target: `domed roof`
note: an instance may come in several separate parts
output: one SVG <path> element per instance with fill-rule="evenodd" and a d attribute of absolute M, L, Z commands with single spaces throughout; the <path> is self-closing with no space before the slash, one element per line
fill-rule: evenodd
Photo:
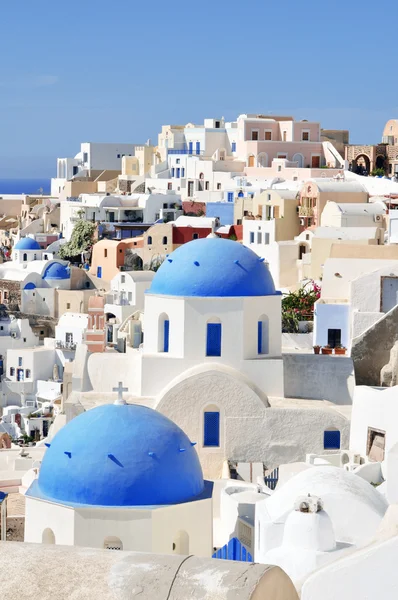
<path fill-rule="evenodd" d="M 41 248 L 38 242 L 32 238 L 28 237 L 24 237 L 26 238 L 21 238 L 14 247 L 15 250 L 41 250 Z"/>
<path fill-rule="evenodd" d="M 45 270 L 43 275 L 43 279 L 59 279 L 57 280 L 65 279 L 69 279 L 70 276 L 68 268 L 64 265 L 56 262 L 52 262 Z"/>
<path fill-rule="evenodd" d="M 187 501 L 199 495 L 204 489 L 203 475 L 197 454 L 186 434 L 174 423 L 162 414 L 152 409 L 137 405 L 103 405 L 83 413 L 68 423 L 55 435 L 43 459 L 37 484 L 39 494 L 50 500 L 75 504 L 109 506 L 146 506 L 174 504 Z"/>
<path fill-rule="evenodd" d="M 164 261 L 154 277 L 149 293 L 173 296 L 222 297 L 265 296 L 275 294 L 274 282 L 267 266 L 253 251 L 237 242 L 220 238 L 205 238 L 192 241 L 179 247 Z"/>

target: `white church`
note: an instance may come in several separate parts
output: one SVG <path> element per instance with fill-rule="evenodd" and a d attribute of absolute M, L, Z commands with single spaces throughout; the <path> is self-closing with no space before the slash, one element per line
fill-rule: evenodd
<path fill-rule="evenodd" d="M 153 408 L 174 421 L 194 441 L 206 478 L 219 478 L 229 462 L 262 463 L 270 469 L 284 462 L 303 460 L 308 452 L 322 453 L 348 447 L 349 427 L 349 407 L 326 401 L 284 398 L 284 374 L 281 346 L 281 294 L 276 291 L 267 265 L 251 250 L 233 241 L 210 237 L 185 244 L 170 254 L 157 272 L 145 297 L 143 329 L 143 344 L 138 348 L 128 348 L 125 354 L 114 353 L 90 354 L 84 346 L 77 351 L 71 392 L 66 407 L 67 420 L 95 405 L 114 402 L 113 389 L 120 380 L 128 390 L 127 401 Z"/>

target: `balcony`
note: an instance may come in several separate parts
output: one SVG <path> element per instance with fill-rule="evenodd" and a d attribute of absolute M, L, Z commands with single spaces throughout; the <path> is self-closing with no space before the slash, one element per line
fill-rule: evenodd
<path fill-rule="evenodd" d="M 76 349 L 77 344 L 72 342 L 66 342 L 62 340 L 56 340 L 55 345 L 56 349 L 60 349 L 68 351 L 75 351 Z"/>
<path fill-rule="evenodd" d="M 299 206 L 299 217 L 313 217 L 314 215 L 314 208 L 312 207 L 303 206 Z"/>
<path fill-rule="evenodd" d="M 187 148 L 184 148 L 180 149 L 168 149 L 168 151 L 167 151 L 169 155 L 184 155 L 199 156 L 204 154 L 205 153 L 201 150 L 197 151 L 196 148 L 192 148 L 191 150 Z"/>

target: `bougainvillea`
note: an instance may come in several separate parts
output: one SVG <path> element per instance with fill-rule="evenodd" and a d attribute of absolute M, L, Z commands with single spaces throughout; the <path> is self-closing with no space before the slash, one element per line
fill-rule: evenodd
<path fill-rule="evenodd" d="M 314 303 L 320 298 L 321 288 L 313 281 L 309 281 L 297 291 L 286 294 L 282 300 L 282 330 L 285 332 L 297 332 L 300 321 L 313 321 Z"/>

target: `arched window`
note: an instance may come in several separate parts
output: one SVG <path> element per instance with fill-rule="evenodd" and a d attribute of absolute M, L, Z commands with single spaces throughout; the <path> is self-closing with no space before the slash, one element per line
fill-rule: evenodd
<path fill-rule="evenodd" d="M 104 549 L 111 550 L 123 550 L 123 544 L 119 537 L 110 536 L 104 539 Z"/>
<path fill-rule="evenodd" d="M 23 256 L 23 261 L 27 261 L 27 253 L 24 253 Z"/>
<path fill-rule="evenodd" d="M 158 340 L 158 351 L 161 352 L 165 352 L 165 353 L 169 352 L 169 318 L 167 314 L 163 313 L 159 317 Z"/>
<path fill-rule="evenodd" d="M 265 315 L 263 315 L 259 318 L 258 323 L 257 337 L 258 345 L 258 354 L 269 354 L 269 318 Z"/>
<path fill-rule="evenodd" d="M 221 356 L 222 336 L 222 326 L 220 320 L 217 318 L 213 318 L 207 322 L 207 327 L 206 350 L 206 356 Z"/>
<path fill-rule="evenodd" d="M 147 244 L 150 245 L 152 245 L 152 236 L 148 236 L 147 240 Z"/>
<path fill-rule="evenodd" d="M 45 528 L 42 534 L 42 543 L 45 544 L 55 544 L 55 537 L 54 532 L 49 528 Z"/>
<path fill-rule="evenodd" d="M 44 254 L 44 260 L 47 260 L 48 259 L 48 255 L 46 254 Z"/>
<path fill-rule="evenodd" d="M 203 447 L 220 447 L 220 413 L 218 407 L 214 406 L 209 406 L 205 408 L 203 415 L 204 415 L 203 426 Z"/>
<path fill-rule="evenodd" d="M 341 439 L 341 435 L 339 430 L 332 428 L 329 429 L 324 431 L 324 449 L 340 449 Z"/>
<path fill-rule="evenodd" d="M 186 531 L 180 530 L 176 535 L 173 541 L 172 550 L 174 554 L 187 555 L 189 554 L 189 536 Z"/>
<path fill-rule="evenodd" d="M 162 240 L 162 244 L 165 245 L 167 245 L 167 236 L 164 236 Z"/>

